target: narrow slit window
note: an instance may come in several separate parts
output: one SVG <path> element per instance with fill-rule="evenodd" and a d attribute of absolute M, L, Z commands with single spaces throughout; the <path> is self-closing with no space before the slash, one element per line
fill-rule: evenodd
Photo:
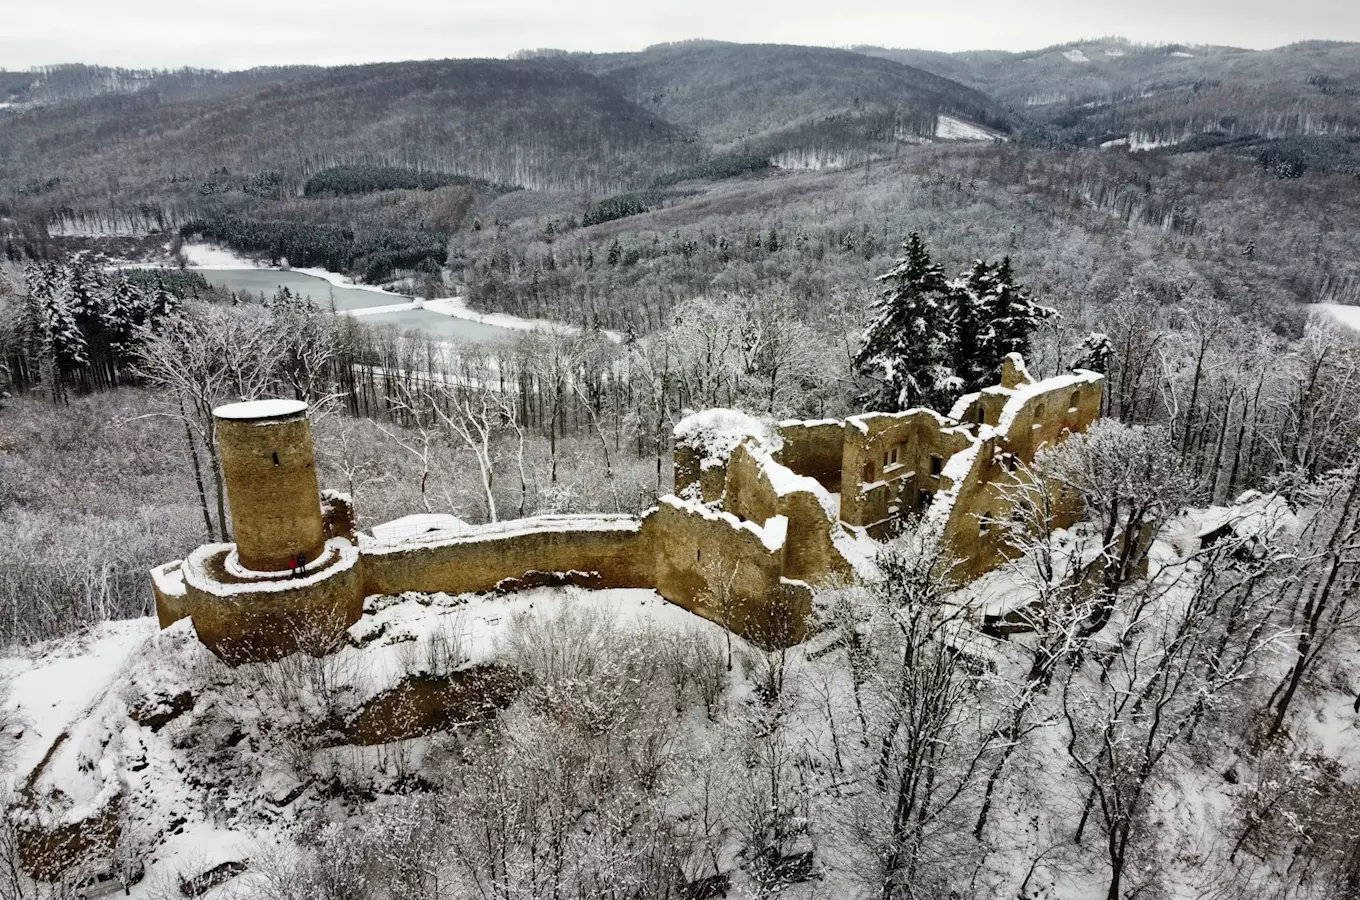
<path fill-rule="evenodd" d="M 280 464 L 279 458 L 277 452 L 272 452 L 272 462 L 275 467 L 278 467 Z"/>
<path fill-rule="evenodd" d="M 931 477 L 939 477 L 942 472 L 942 458 L 936 455 L 932 455 L 930 461 L 930 473 Z"/>

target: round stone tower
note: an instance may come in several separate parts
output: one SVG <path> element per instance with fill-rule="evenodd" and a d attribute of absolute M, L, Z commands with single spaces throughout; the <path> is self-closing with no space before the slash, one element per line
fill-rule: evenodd
<path fill-rule="evenodd" d="M 214 409 L 223 470 L 234 527 L 234 536 L 241 566 L 255 572 L 288 572 L 291 561 L 300 557 L 304 563 L 314 561 L 325 549 L 325 534 L 306 402 L 289 400 L 260 400 L 225 405 Z"/>

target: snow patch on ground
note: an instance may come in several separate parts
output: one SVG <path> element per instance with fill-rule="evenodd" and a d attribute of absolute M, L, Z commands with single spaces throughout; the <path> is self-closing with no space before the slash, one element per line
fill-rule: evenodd
<path fill-rule="evenodd" d="M 18 655 L 0 660 L 0 676 L 9 681 L 8 713 L 15 719 L 18 745 L 12 761 L 16 772 L 25 774 L 34 768 L 62 733 L 98 703 L 113 678 L 157 631 L 154 617 L 101 624 L 74 635 L 30 647 Z"/>
<path fill-rule="evenodd" d="M 937 120 L 936 135 L 937 140 L 991 141 L 1003 138 L 1003 136 L 975 124 L 948 115 L 940 115 Z"/>
<path fill-rule="evenodd" d="M 1139 152 L 1174 146 L 1186 140 L 1189 135 L 1172 138 L 1164 137 L 1157 137 L 1145 132 L 1132 132 L 1127 139 L 1128 145 L 1132 151 Z"/>
<path fill-rule="evenodd" d="M 1076 63 L 1089 63 L 1091 61 L 1083 51 L 1079 49 L 1072 49 L 1063 52 L 1063 56 L 1071 62 Z"/>

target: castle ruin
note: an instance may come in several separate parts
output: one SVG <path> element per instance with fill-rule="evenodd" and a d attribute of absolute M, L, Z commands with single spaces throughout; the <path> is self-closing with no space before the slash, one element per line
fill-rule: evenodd
<path fill-rule="evenodd" d="M 1085 370 L 1036 382 L 1015 354 L 1006 360 L 1000 384 L 961 398 L 947 416 L 927 409 L 771 424 L 732 410 L 708 410 L 683 419 L 675 428 L 675 491 L 642 516 L 557 514 L 398 537 L 356 533 L 348 498 L 318 489 L 306 404 L 275 399 L 229 404 L 214 411 L 236 542 L 200 546 L 185 559 L 152 569 L 152 585 L 161 627 L 190 616 L 201 642 L 229 663 L 267 661 L 301 650 L 319 656 L 336 648 L 362 614 L 365 596 L 416 592 L 476 593 L 550 582 L 600 588 L 645 588 L 762 646 L 788 646 L 806 639 L 813 590 L 824 584 L 872 576 L 873 547 L 911 522 L 940 544 L 960 581 L 974 579 L 1004 562 L 1012 551 L 991 523 L 1008 517 L 1012 485 L 1040 449 L 1088 428 L 1100 413 L 1104 377 Z"/>

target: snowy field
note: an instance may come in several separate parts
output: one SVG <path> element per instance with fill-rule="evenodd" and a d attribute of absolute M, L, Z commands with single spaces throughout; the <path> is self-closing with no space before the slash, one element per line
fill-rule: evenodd
<path fill-rule="evenodd" d="M 982 127 L 951 116 L 939 115 L 937 123 L 936 138 L 940 140 L 973 141 L 995 141 L 1004 137 Z"/>

